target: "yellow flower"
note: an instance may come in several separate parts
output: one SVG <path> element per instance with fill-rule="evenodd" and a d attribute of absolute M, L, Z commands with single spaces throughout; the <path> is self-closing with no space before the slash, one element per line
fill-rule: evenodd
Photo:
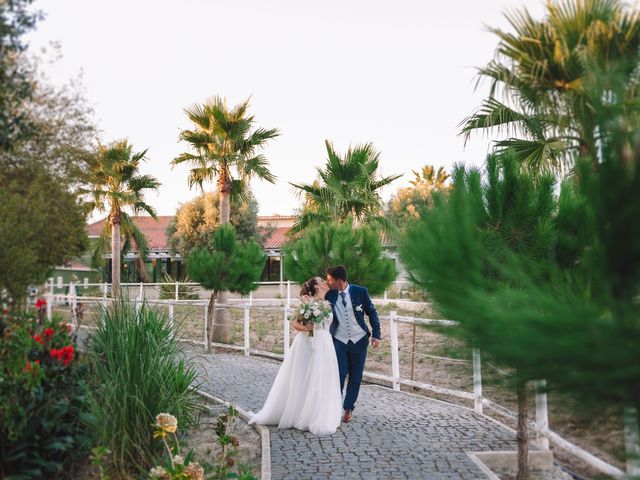
<path fill-rule="evenodd" d="M 161 413 L 156 416 L 156 424 L 163 432 L 168 433 L 172 433 L 176 432 L 178 423 L 176 417 L 167 413 Z"/>

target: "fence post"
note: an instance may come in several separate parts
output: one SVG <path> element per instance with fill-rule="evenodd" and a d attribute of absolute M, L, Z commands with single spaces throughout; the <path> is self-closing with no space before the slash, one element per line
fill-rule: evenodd
<path fill-rule="evenodd" d="M 46 311 L 48 320 L 52 320 L 52 310 L 54 298 L 53 291 L 53 278 L 50 278 L 47 287 L 47 302 Z"/>
<path fill-rule="evenodd" d="M 535 385 L 536 425 L 537 437 L 541 448 L 545 450 L 549 450 L 549 439 L 545 437 L 540 433 L 547 430 L 549 426 L 548 419 L 547 401 L 546 384 L 546 380 L 536 380 Z"/>
<path fill-rule="evenodd" d="M 391 348 L 392 367 L 393 387 L 394 390 L 399 391 L 400 389 L 400 385 L 399 380 L 400 376 L 399 361 L 398 340 L 397 323 L 397 313 L 395 310 L 390 312 L 390 326 Z"/>
<path fill-rule="evenodd" d="M 139 294 L 138 298 L 141 300 L 145 299 L 144 298 L 144 293 L 143 282 L 140 282 L 139 290 Z"/>
<path fill-rule="evenodd" d="M 626 459 L 626 469 L 628 474 L 634 478 L 640 474 L 640 436 L 638 426 L 638 413 L 636 409 L 632 407 L 626 407 L 624 410 L 625 439 Z"/>
<path fill-rule="evenodd" d="M 287 309 L 290 308 L 291 302 L 291 284 L 290 280 L 287 280 L 287 304 L 286 302 Z"/>
<path fill-rule="evenodd" d="M 174 323 L 174 305 L 173 303 L 169 303 L 169 322 L 172 329 L 173 331 Z"/>
<path fill-rule="evenodd" d="M 207 302 L 204 306 L 204 342 L 205 348 L 207 348 L 208 342 L 208 307 L 209 301 L 207 301 Z"/>
<path fill-rule="evenodd" d="M 250 325 L 249 321 L 251 320 L 249 316 L 250 312 L 249 308 L 245 304 L 244 311 L 244 320 L 243 324 L 244 338 L 244 356 L 250 356 L 250 336 L 249 338 L 250 330 L 249 332 Z"/>
<path fill-rule="evenodd" d="M 253 305 L 253 301 L 252 292 L 253 291 L 249 292 L 249 305 L 251 306 Z"/>
<path fill-rule="evenodd" d="M 473 376 L 474 398 L 474 411 L 479 414 L 483 414 L 483 399 L 482 388 L 481 365 L 481 359 L 480 350 L 476 348 L 472 348 L 472 352 L 473 362 L 472 360 L 473 368 Z"/>
<path fill-rule="evenodd" d="M 106 303 L 107 297 L 108 285 L 106 281 L 103 286 L 103 307 L 106 308 Z"/>
<path fill-rule="evenodd" d="M 179 299 L 179 283 L 177 279 L 176 278 L 175 291 L 175 300 L 178 301 Z"/>
<path fill-rule="evenodd" d="M 75 327 L 77 324 L 77 295 L 76 286 L 74 282 L 70 282 L 69 289 L 70 302 L 71 306 L 72 314 L 72 323 Z"/>
<path fill-rule="evenodd" d="M 287 305 L 284 309 L 284 316 L 283 320 L 284 326 L 284 352 L 285 356 L 288 353 L 289 349 L 290 330 L 289 321 L 288 316 L 289 318 L 289 308 Z"/>
<path fill-rule="evenodd" d="M 411 378 L 410 378 L 413 382 L 415 375 L 415 365 L 416 343 L 416 327 L 417 327 L 416 323 L 413 323 L 412 336 L 412 346 L 411 367 Z M 415 390 L 415 387 L 412 387 L 412 390 Z"/>

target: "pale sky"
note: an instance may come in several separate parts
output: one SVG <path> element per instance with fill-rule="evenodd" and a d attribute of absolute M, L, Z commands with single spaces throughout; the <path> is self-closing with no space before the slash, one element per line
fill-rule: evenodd
<path fill-rule="evenodd" d="M 27 38 L 34 50 L 53 41 L 60 42 L 63 58 L 47 71 L 55 82 L 82 74 L 88 100 L 94 107 L 103 143 L 127 137 L 136 151 L 148 148 L 149 160 L 141 170 L 155 176 L 163 183 L 157 195 L 146 197 L 161 215 L 173 215 L 178 205 L 199 194 L 187 186 L 188 166 L 170 168 L 170 161 L 189 146 L 177 143 L 180 130 L 191 127 L 182 109 L 218 94 L 234 105 L 251 95 L 251 111 L 260 127 L 281 129 L 281 135 L 264 150 L 278 183 L 253 182 L 252 187 L 262 215 L 291 214 L 300 203 L 288 182 L 312 182 L 325 160 L 324 139 L 330 139 L 341 153 L 351 144 L 372 142 L 381 153 L 381 174 L 406 173 L 383 192 L 385 200 L 413 177 L 410 172 L 426 164 L 450 168 L 454 163 L 481 164 L 489 148 L 488 139 L 476 134 L 465 147 L 456 125 L 479 105 L 487 86 L 474 93 L 475 67 L 484 65 L 492 56 L 498 40 L 483 25 L 506 27 L 503 10 L 526 7 L 539 19 L 545 7 L 541 0 L 467 0 L 435 2 L 424 0 L 326 0 L 313 2 L 302 0 L 185 0 L 178 2 L 139 0 L 37 0 L 34 5 L 47 15 Z"/>

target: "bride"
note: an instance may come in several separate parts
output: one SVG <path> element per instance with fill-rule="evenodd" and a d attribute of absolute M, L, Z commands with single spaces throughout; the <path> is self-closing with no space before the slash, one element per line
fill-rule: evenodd
<path fill-rule="evenodd" d="M 297 320 L 293 322 L 293 328 L 299 331 L 285 357 L 263 407 L 249 422 L 265 425 L 276 425 L 280 428 L 295 428 L 301 430 L 308 430 L 317 435 L 333 434 L 340 424 L 342 412 L 342 402 L 340 388 L 338 364 L 329 327 L 331 319 L 324 324 L 315 324 L 311 322 L 305 326 Z M 300 295 L 303 301 L 308 297 L 323 300 L 329 288 L 325 280 L 319 277 L 313 277 L 304 283 Z"/>

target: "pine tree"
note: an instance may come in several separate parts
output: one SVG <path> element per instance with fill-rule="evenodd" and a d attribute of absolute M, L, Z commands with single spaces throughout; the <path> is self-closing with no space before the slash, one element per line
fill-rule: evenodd
<path fill-rule="evenodd" d="M 226 291 L 243 294 L 247 294 L 258 287 L 258 282 L 266 261 L 266 256 L 258 243 L 254 239 L 242 243 L 237 240 L 234 228 L 230 224 L 219 225 L 215 232 L 211 244 L 206 248 L 193 249 L 187 259 L 187 268 L 190 278 L 201 284 L 206 288 L 213 291 L 208 308 L 207 329 L 208 333 L 207 342 L 207 347 L 210 351 L 212 338 L 220 342 L 227 343 L 226 330 L 223 325 L 213 325 L 216 301 L 219 292 Z"/>
<path fill-rule="evenodd" d="M 623 94 L 627 86 L 610 73 L 595 75 L 589 86 L 589 100 L 597 121 L 599 158 L 583 157 L 577 163 L 575 176 L 565 181 L 558 197 L 549 194 L 543 178 L 528 177 L 520 172 L 507 177 L 509 162 L 498 169 L 501 188 L 486 188 L 495 182 L 495 169 L 489 164 L 486 183 L 482 184 L 480 172 L 459 168 L 454 175 L 454 186 L 448 198 L 438 198 L 428 217 L 416 225 L 401 246 L 401 257 L 417 283 L 431 294 L 442 314 L 458 322 L 468 337 L 508 365 L 517 366 L 520 380 L 547 379 L 549 388 L 568 392 L 584 401 L 591 400 L 620 406 L 632 413 L 640 408 L 640 212 L 640 119 L 636 98 Z M 628 415 L 626 428 L 638 429 L 637 416 Z M 637 462 L 631 471 L 639 472 Z M 509 190 L 518 195 L 506 195 Z"/>
<path fill-rule="evenodd" d="M 308 228 L 298 239 L 284 247 L 284 265 L 287 276 L 300 284 L 313 276 L 324 276 L 326 270 L 329 266 L 341 264 L 347 268 L 349 282 L 367 287 L 372 294 L 380 294 L 392 283 L 397 274 L 394 261 L 384 255 L 378 230 L 364 225 L 354 229 L 350 219 L 343 223 L 323 223 L 316 227 Z"/>

